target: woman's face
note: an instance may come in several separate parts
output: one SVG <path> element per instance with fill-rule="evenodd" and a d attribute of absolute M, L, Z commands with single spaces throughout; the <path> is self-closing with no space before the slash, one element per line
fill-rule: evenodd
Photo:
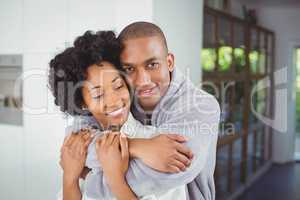
<path fill-rule="evenodd" d="M 93 115 L 101 126 L 105 129 L 112 125 L 120 126 L 124 124 L 127 119 L 129 111 L 130 105 L 130 96 L 129 91 L 125 82 L 119 73 L 111 63 L 107 62 L 101 62 L 101 66 L 95 65 L 91 65 L 87 70 L 87 80 L 84 82 L 82 91 L 85 104 L 88 109 Z"/>

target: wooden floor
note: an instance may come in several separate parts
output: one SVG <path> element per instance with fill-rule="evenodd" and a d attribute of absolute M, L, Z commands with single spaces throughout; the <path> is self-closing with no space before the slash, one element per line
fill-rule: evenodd
<path fill-rule="evenodd" d="M 254 183 L 252 187 L 247 190 L 243 195 L 238 198 L 238 200 L 300 200 L 300 162 L 296 163 L 293 163 L 281 165 L 273 165 L 269 171 L 262 177 L 258 181 Z"/>

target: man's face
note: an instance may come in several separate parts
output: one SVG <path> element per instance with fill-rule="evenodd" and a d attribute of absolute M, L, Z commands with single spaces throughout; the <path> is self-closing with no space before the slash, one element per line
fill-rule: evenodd
<path fill-rule="evenodd" d="M 154 36 L 152 37 L 144 37 L 133 39 L 129 39 L 124 42 L 124 49 L 121 54 L 121 60 L 124 68 L 128 76 L 129 81 L 134 88 L 136 95 L 142 108 L 147 111 L 152 111 L 161 99 L 165 94 L 169 86 L 170 82 L 170 72 L 173 71 L 174 63 L 174 57 L 172 54 L 168 54 L 163 42 L 159 37 Z"/>

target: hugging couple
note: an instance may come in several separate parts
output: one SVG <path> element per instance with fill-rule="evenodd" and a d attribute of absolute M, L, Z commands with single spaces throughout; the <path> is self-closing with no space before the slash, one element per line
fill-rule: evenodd
<path fill-rule="evenodd" d="M 55 104 L 65 113 L 74 117 L 73 125 L 67 128 L 66 135 L 61 150 L 61 159 L 60 164 L 63 170 L 63 189 L 58 199 L 71 200 L 103 200 L 117 199 L 122 200 L 147 199 L 160 200 L 208 200 L 215 199 L 215 189 L 213 175 L 215 167 L 219 117 L 220 113 L 219 105 L 215 98 L 192 84 L 174 65 L 174 55 L 169 52 L 165 36 L 159 27 L 149 22 L 136 22 L 129 25 L 122 30 L 118 37 L 111 31 L 100 31 L 96 33 L 89 31 L 75 40 L 73 45 L 54 57 L 50 63 L 49 84 L 55 99 Z"/>

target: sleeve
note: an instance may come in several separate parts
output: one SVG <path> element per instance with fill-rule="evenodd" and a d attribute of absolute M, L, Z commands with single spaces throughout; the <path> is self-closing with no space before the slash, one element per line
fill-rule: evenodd
<path fill-rule="evenodd" d="M 193 98 L 192 102 L 186 102 L 176 103 L 173 105 L 179 109 L 173 108 L 171 113 L 165 113 L 166 121 L 160 124 L 157 130 L 160 133 L 175 133 L 187 136 L 189 139 L 186 145 L 191 149 L 194 154 L 194 158 L 190 167 L 186 171 L 174 174 L 168 173 L 164 173 L 154 170 L 146 165 L 141 161 L 137 159 L 130 160 L 129 167 L 126 176 L 127 182 L 136 195 L 141 198 L 151 194 L 160 195 L 172 188 L 187 184 L 193 180 L 204 168 L 209 156 L 215 156 L 213 155 L 209 155 L 209 148 L 217 148 L 211 145 L 216 144 L 218 133 L 218 128 L 220 113 L 219 105 L 215 98 L 210 95 L 204 95 L 206 96 L 201 95 Z M 97 172 L 99 173 L 93 175 L 93 181 L 98 188 L 94 190 L 96 197 L 106 199 L 112 198 L 111 194 L 101 171 Z M 185 109 L 181 110 L 183 103 L 185 104 Z"/>

